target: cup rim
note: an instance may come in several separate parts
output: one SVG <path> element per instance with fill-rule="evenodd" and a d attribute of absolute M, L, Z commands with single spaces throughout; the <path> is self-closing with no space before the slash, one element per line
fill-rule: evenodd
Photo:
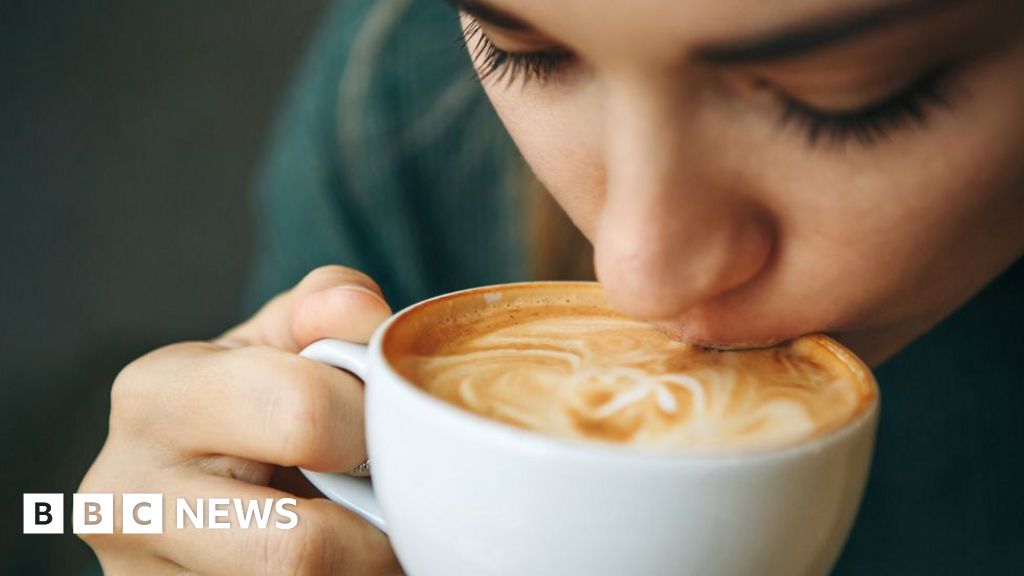
<path fill-rule="evenodd" d="M 859 357 L 829 336 L 820 333 L 802 337 L 815 339 L 827 347 L 840 360 L 863 374 L 873 391 L 871 403 L 848 421 L 822 434 L 803 440 L 776 445 L 733 450 L 725 449 L 672 450 L 624 446 L 587 440 L 555 437 L 532 430 L 520 428 L 462 409 L 430 394 L 409 380 L 395 369 L 383 352 L 383 342 L 392 326 L 412 312 L 445 300 L 459 298 L 475 293 L 488 293 L 532 286 L 583 285 L 590 287 L 599 283 L 590 281 L 554 281 L 509 282 L 464 289 L 435 296 L 409 305 L 387 319 L 374 333 L 368 347 L 370 362 L 369 378 L 375 381 L 368 386 L 389 386 L 421 410 L 427 411 L 461 426 L 473 429 L 477 438 L 486 437 L 497 444 L 513 444 L 521 450 L 532 450 L 575 459 L 623 460 L 634 463 L 676 465 L 700 463 L 750 463 L 789 458 L 820 451 L 853 435 L 877 421 L 881 403 L 880 391 L 873 373 Z M 374 369 L 385 371 L 381 376 L 373 376 Z"/>

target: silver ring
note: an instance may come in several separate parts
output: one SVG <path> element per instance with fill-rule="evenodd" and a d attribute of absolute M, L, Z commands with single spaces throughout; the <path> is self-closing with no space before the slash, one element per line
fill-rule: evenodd
<path fill-rule="evenodd" d="M 355 475 L 364 476 L 370 474 L 370 463 L 369 459 L 368 459 L 351 469 L 348 473 L 350 475 Z"/>

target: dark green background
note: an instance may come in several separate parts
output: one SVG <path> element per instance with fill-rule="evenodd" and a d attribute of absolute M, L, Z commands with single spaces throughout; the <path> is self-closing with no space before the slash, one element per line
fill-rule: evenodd
<path fill-rule="evenodd" d="M 77 2 L 54 0 L 0 0 L 0 436 L 3 458 L 0 473 L 0 574 L 73 574 L 92 554 L 73 536 L 21 536 L 21 492 L 62 492 L 70 496 L 104 438 L 108 387 L 120 367 L 134 357 L 165 342 L 212 335 L 238 318 L 250 242 L 249 192 L 271 120 L 324 2 L 320 0 L 116 0 Z"/>

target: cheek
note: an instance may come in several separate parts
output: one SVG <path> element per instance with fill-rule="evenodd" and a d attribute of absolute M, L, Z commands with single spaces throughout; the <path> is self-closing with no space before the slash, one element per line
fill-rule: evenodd
<path fill-rule="evenodd" d="M 763 163 L 776 168 L 766 175 L 781 213 L 790 251 L 786 277 L 808 291 L 830 295 L 829 323 L 836 329 L 876 326 L 916 318 L 930 324 L 952 311 L 1018 257 L 1024 240 L 1020 223 L 1024 201 L 1024 112 L 1024 76 L 1020 73 L 1024 49 L 1019 49 L 996 60 L 980 64 L 956 81 L 963 91 L 950 110 L 934 110 L 927 128 L 902 130 L 872 149 L 849 148 L 836 153 L 816 152 L 817 158 L 791 150 Z"/>
<path fill-rule="evenodd" d="M 537 87 L 515 83 L 509 86 L 486 83 L 485 89 L 502 121 L 535 175 L 587 237 L 592 239 L 604 201 L 605 181 L 602 104 L 598 91 L 585 85 L 566 87 L 555 86 Z"/>

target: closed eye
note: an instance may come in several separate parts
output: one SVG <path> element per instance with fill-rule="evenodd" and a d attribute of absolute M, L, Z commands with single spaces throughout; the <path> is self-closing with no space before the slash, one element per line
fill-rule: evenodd
<path fill-rule="evenodd" d="M 490 79 L 512 83 L 518 80 L 525 82 L 537 81 L 542 83 L 552 79 L 575 61 L 575 57 L 570 51 L 559 46 L 554 46 L 541 50 L 522 52 L 514 52 L 501 49 L 490 40 L 481 28 L 479 21 L 471 18 L 464 28 L 462 36 L 468 47 L 482 80 Z"/>
<path fill-rule="evenodd" d="M 952 101 L 948 86 L 950 66 L 943 66 L 931 70 L 900 91 L 877 101 L 853 110 L 837 111 L 824 111 L 785 94 L 779 94 L 782 106 L 781 125 L 794 124 L 805 130 L 808 143 L 812 146 L 824 140 L 838 145 L 852 139 L 869 146 L 897 129 L 926 126 L 932 112 L 937 108 L 951 108 Z"/>

